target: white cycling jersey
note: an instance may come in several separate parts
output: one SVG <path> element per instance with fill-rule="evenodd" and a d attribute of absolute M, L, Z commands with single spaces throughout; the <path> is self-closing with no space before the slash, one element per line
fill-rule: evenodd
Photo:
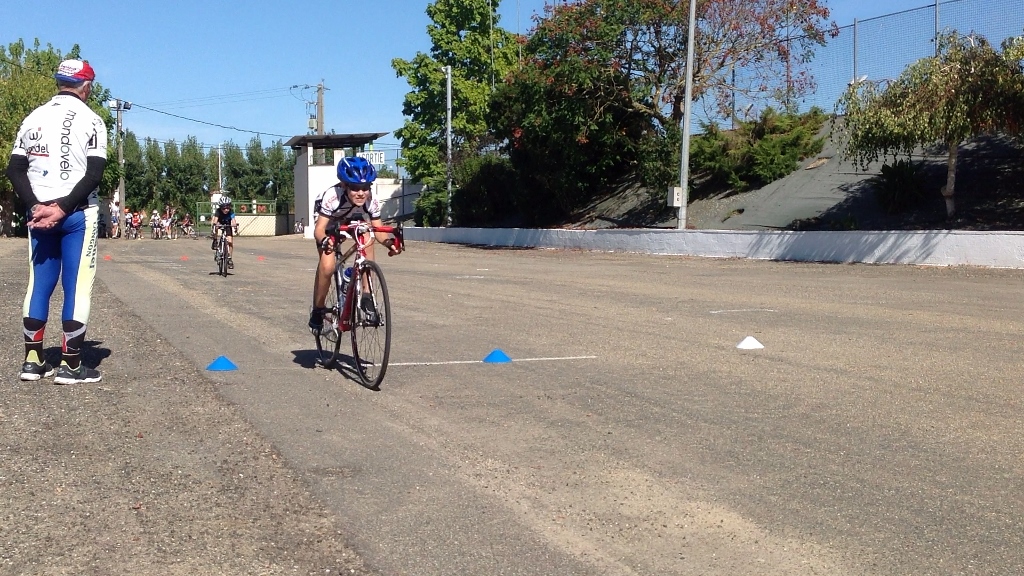
<path fill-rule="evenodd" d="M 67 93 L 54 96 L 50 101 L 36 109 L 23 121 L 16 138 L 12 154 L 28 157 L 29 162 L 28 177 L 34 194 L 39 202 L 50 202 L 68 196 L 79 181 L 86 174 L 87 157 L 107 158 L 107 129 L 101 118 L 76 96 Z M 97 205 L 97 191 L 93 190 L 87 201 L 90 206 Z"/>
<path fill-rule="evenodd" d="M 366 220 L 375 220 L 381 218 L 381 210 L 380 203 L 371 196 L 362 207 L 354 205 L 349 199 L 347 194 L 342 186 L 336 185 L 324 191 L 317 202 L 319 209 L 319 214 L 341 221 Z"/>

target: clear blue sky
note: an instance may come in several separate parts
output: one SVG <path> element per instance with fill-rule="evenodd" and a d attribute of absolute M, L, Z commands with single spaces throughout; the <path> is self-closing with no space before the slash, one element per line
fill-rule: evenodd
<path fill-rule="evenodd" d="M 260 133 L 264 146 L 279 138 L 306 133 L 307 107 L 304 101 L 316 99 L 312 89 L 288 89 L 295 85 L 315 85 L 322 80 L 326 86 L 325 127 L 338 133 L 391 132 L 403 125 L 402 102 L 409 86 L 395 75 L 389 64 L 393 57 L 410 58 L 420 51 L 428 52 L 426 0 L 310 0 L 303 2 L 252 0 L 245 3 L 225 0 L 122 1 L 110 0 L 39 0 L 20 2 L 4 1 L 0 43 L 5 45 L 20 38 L 30 44 L 35 37 L 65 52 L 76 42 L 97 71 L 97 78 L 116 97 L 174 114 Z M 192 134 L 208 147 L 229 139 L 244 146 L 255 134 L 210 126 L 135 108 L 125 113 L 123 125 L 141 137 L 180 141 Z M 930 0 L 829 0 L 833 20 L 840 25 L 934 3 Z M 526 33 L 532 25 L 531 15 L 542 12 L 546 0 L 494 0 L 500 3 L 501 27 Z M 390 136 L 378 141 L 378 149 L 397 149 L 397 141 Z M 389 164 L 396 153 L 388 151 Z"/>

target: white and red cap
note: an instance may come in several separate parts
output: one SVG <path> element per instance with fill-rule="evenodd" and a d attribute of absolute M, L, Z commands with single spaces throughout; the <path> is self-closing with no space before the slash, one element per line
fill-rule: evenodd
<path fill-rule="evenodd" d="M 95 77 L 95 72 L 88 62 L 74 59 L 71 59 L 61 62 L 54 76 L 56 79 L 71 82 L 76 82 L 93 81 Z"/>

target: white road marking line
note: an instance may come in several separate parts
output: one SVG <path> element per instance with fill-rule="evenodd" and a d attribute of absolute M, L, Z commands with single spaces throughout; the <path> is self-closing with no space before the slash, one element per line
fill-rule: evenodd
<path fill-rule="evenodd" d="M 710 314 L 735 313 L 754 312 L 771 312 L 773 313 L 777 311 L 773 309 L 734 309 L 732 310 L 720 310 L 710 311 Z"/>
<path fill-rule="evenodd" d="M 415 362 L 389 363 L 389 366 L 425 366 L 444 365 L 471 364 L 484 363 L 483 360 L 468 360 L 466 361 L 448 361 L 426 362 Z M 514 359 L 510 362 L 556 361 L 563 360 L 594 359 L 598 356 L 570 356 L 568 357 L 529 358 Z"/>
<path fill-rule="evenodd" d="M 485 279 L 486 277 L 487 276 L 477 275 L 458 275 L 460 276 L 455 276 L 456 279 Z"/>

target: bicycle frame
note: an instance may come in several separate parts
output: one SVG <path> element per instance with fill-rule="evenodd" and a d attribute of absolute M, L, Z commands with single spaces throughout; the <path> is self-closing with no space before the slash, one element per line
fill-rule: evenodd
<path fill-rule="evenodd" d="M 362 291 L 360 267 L 367 258 L 366 249 L 376 241 L 375 232 L 389 233 L 395 235 L 395 247 L 400 251 L 404 245 L 403 231 L 401 226 L 383 226 L 375 227 L 366 221 L 354 221 L 345 226 L 340 226 L 333 234 L 335 246 L 340 246 L 342 241 L 346 238 L 352 239 L 355 244 L 342 254 L 335 250 L 335 275 L 343 274 L 345 268 L 344 263 L 355 254 L 352 266 L 353 274 L 344 296 L 344 309 L 339 311 L 340 315 L 338 324 L 339 332 L 343 333 L 352 330 L 353 307 Z"/>

